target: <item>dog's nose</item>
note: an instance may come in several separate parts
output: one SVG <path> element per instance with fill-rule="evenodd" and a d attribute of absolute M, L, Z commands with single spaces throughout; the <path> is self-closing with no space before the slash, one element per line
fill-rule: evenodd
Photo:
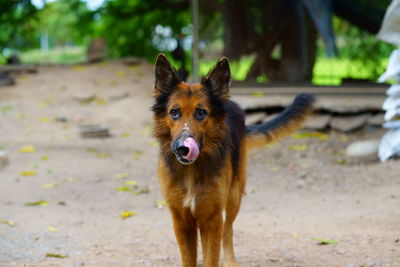
<path fill-rule="evenodd" d="M 176 150 L 177 152 L 180 156 L 184 156 L 188 155 L 189 151 L 189 148 L 183 145 L 179 146 Z"/>

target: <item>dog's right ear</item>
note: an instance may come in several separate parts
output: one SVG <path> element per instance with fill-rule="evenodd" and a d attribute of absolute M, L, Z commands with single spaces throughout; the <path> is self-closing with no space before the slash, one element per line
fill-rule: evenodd
<path fill-rule="evenodd" d="M 155 78 L 154 89 L 153 93 L 154 97 L 158 97 L 162 95 L 163 94 L 172 92 L 176 87 L 179 83 L 180 81 L 172 67 L 164 54 L 159 54 L 157 57 L 155 65 Z"/>

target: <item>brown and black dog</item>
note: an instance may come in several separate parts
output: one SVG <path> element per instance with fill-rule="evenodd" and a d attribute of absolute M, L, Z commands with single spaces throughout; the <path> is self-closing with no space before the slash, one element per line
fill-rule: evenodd
<path fill-rule="evenodd" d="M 203 253 L 203 266 L 208 267 L 218 266 L 221 244 L 223 240 L 224 266 L 238 266 L 234 255 L 232 237 L 233 233 L 232 225 L 239 210 L 246 183 L 246 152 L 248 148 L 273 142 L 299 129 L 312 109 L 313 96 L 305 93 L 299 94 L 291 105 L 275 118 L 261 125 L 246 126 L 244 122 L 245 114 L 237 104 L 229 100 L 230 68 L 227 58 L 222 58 L 213 69 L 200 83 L 192 84 L 181 82 L 165 56 L 161 53 L 157 58 L 155 68 L 155 81 L 153 93 L 155 100 L 152 110 L 154 114 L 154 134 L 160 144 L 160 157 L 158 169 L 161 189 L 172 215 L 174 229 L 181 253 L 182 265 L 186 267 L 197 266 L 197 234 L 199 228 Z"/>

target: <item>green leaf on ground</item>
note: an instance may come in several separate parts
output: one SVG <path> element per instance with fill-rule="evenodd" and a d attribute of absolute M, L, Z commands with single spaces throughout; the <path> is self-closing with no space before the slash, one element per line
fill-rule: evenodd
<path fill-rule="evenodd" d="M 339 243 L 339 241 L 325 239 L 319 238 L 314 238 L 316 237 L 312 238 L 312 240 L 320 242 L 318 244 L 320 245 L 335 244 Z"/>
<path fill-rule="evenodd" d="M 46 253 L 46 257 L 62 258 L 66 258 L 69 256 L 65 254 L 50 253 Z"/>
<path fill-rule="evenodd" d="M 117 187 L 116 190 L 118 191 L 127 192 L 132 190 L 132 188 L 124 186 L 119 186 L 121 187 Z"/>
<path fill-rule="evenodd" d="M 124 179 L 129 177 L 129 174 L 127 173 L 118 173 L 120 174 L 116 174 L 115 177 L 118 179 Z"/>
<path fill-rule="evenodd" d="M 301 144 L 303 145 L 291 145 L 290 144 L 289 149 L 296 151 L 304 151 L 308 149 L 308 146 L 305 144 Z"/>
<path fill-rule="evenodd" d="M 318 138 L 320 141 L 325 141 L 329 139 L 329 135 L 326 134 L 322 132 L 317 131 L 313 131 L 311 132 L 297 132 L 293 134 L 292 133 L 292 138 L 297 139 Z"/>
<path fill-rule="evenodd" d="M 49 202 L 47 201 L 41 200 L 39 201 L 26 203 L 25 206 L 45 206 L 49 204 Z"/>

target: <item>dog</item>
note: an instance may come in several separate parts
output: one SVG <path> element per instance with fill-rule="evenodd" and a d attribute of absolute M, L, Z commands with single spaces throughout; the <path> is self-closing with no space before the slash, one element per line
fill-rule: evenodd
<path fill-rule="evenodd" d="M 313 95 L 305 93 L 298 94 L 293 103 L 275 118 L 261 125 L 245 126 L 245 112 L 234 102 L 229 99 L 229 88 L 231 77 L 228 59 L 224 57 L 220 59 L 213 69 L 198 83 L 191 84 L 180 81 L 175 71 L 164 54 L 158 54 L 155 65 L 155 80 L 153 94 L 155 102 L 152 107 L 154 123 L 154 136 L 160 144 L 160 155 L 158 167 L 158 173 L 161 190 L 172 216 L 174 230 L 180 250 L 182 265 L 186 267 L 197 267 L 197 258 L 198 228 L 200 233 L 203 253 L 203 266 L 208 267 L 218 266 L 222 241 L 224 253 L 224 266 L 239 266 L 235 258 L 232 239 L 233 234 L 232 225 L 239 211 L 242 197 L 245 191 L 246 177 L 246 153 L 248 149 L 261 146 L 278 140 L 299 129 L 307 117 L 312 111 Z"/>

